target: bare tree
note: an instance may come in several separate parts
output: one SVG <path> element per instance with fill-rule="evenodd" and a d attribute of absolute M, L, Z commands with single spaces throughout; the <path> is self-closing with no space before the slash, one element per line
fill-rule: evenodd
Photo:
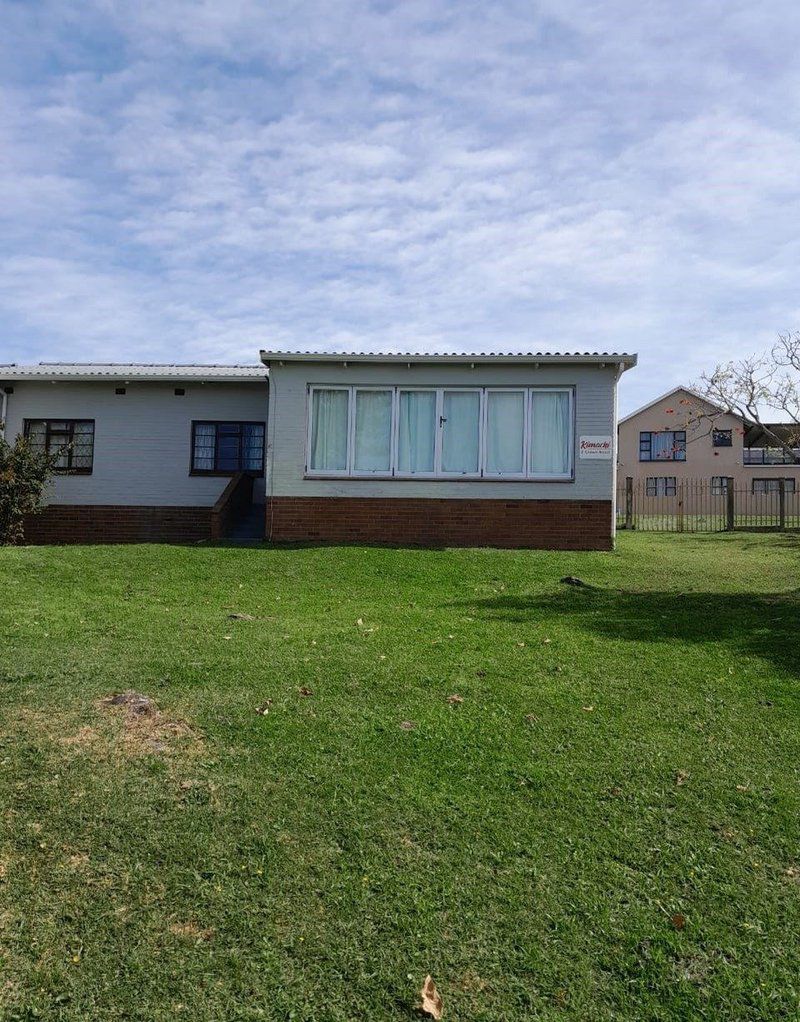
<path fill-rule="evenodd" d="M 779 448 L 793 463 L 800 463 L 800 336 L 800 332 L 779 335 L 779 339 L 770 352 L 720 364 L 712 372 L 701 377 L 701 387 L 706 397 L 729 412 L 758 427 L 768 446 Z M 767 409 L 779 412 L 787 421 L 785 427 L 778 430 L 764 420 L 763 412 Z"/>

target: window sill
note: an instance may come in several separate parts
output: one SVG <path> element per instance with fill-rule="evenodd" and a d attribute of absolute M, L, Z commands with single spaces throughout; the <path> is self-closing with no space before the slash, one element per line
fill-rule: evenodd
<path fill-rule="evenodd" d="M 405 482 L 450 483 L 456 482 L 471 483 L 531 484 L 546 483 L 557 483 L 570 484 L 575 482 L 575 476 L 498 477 L 486 476 L 435 476 L 419 474 L 398 476 L 379 474 L 349 475 L 333 473 L 312 473 L 306 472 L 303 476 L 304 480 L 312 481 L 317 480 L 347 482 L 363 482 L 367 481 L 388 482 Z"/>
<path fill-rule="evenodd" d="M 190 470 L 189 475 L 191 477 L 230 478 L 242 472 L 255 478 L 263 477 L 263 469 L 259 470 L 247 470 L 235 469 L 237 470 L 221 471 Z"/>

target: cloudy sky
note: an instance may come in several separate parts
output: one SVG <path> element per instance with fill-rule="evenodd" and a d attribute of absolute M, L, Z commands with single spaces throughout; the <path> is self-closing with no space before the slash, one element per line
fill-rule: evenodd
<path fill-rule="evenodd" d="M 48 359 L 252 361 L 259 347 L 413 350 L 637 350 L 641 367 L 624 378 L 623 411 L 727 358 L 766 346 L 780 330 L 800 327 L 800 13 L 795 0 L 604 0 L 382 0 L 135 0 L 1 0 L 0 362 Z"/>

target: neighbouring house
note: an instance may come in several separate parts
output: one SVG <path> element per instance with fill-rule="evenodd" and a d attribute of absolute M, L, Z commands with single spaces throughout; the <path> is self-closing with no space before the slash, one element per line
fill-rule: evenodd
<path fill-rule="evenodd" d="M 9 440 L 22 433 L 40 448 L 61 453 L 44 512 L 27 520 L 25 533 L 29 542 L 88 542 L 195 541 L 243 532 L 263 537 L 264 507 L 264 450 L 268 405 L 267 371 L 264 366 L 197 366 L 69 363 L 0 366 L 0 416 Z"/>
<path fill-rule="evenodd" d="M 616 388 L 621 373 L 636 364 L 636 356 L 624 354 L 376 354 L 262 351 L 261 356 L 270 373 L 267 482 L 267 538 L 277 541 L 306 541 L 472 545 L 608 550 L 614 538 Z"/>
<path fill-rule="evenodd" d="M 681 482 L 690 480 L 705 483 L 711 496 L 724 496 L 728 486 L 727 479 L 733 479 L 735 490 L 755 495 L 777 493 L 783 480 L 786 494 L 800 491 L 800 464 L 794 463 L 782 448 L 776 448 L 759 427 L 729 413 L 690 388 L 677 387 L 621 419 L 618 428 L 618 470 L 621 479 L 631 478 L 643 488 L 646 496 L 664 498 L 679 496 Z M 769 425 L 783 438 L 797 432 L 785 424 Z"/>

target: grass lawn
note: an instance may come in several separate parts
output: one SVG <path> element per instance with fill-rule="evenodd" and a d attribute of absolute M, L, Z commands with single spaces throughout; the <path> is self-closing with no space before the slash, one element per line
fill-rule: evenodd
<path fill-rule="evenodd" d="M 800 1011 L 800 640 L 800 537 L 781 535 L 631 535 L 621 535 L 617 554 L 300 548 L 142 547 L 0 549 L 0 1018 L 4 1020 L 397 1020 L 414 1018 L 417 989 L 430 971 L 445 1001 L 445 1020 L 794 1020 Z M 135 718 L 102 698 L 131 687 L 154 699 L 161 716 Z M 576 574 L 599 587 L 591 592 L 558 584 L 562 575 Z"/>

